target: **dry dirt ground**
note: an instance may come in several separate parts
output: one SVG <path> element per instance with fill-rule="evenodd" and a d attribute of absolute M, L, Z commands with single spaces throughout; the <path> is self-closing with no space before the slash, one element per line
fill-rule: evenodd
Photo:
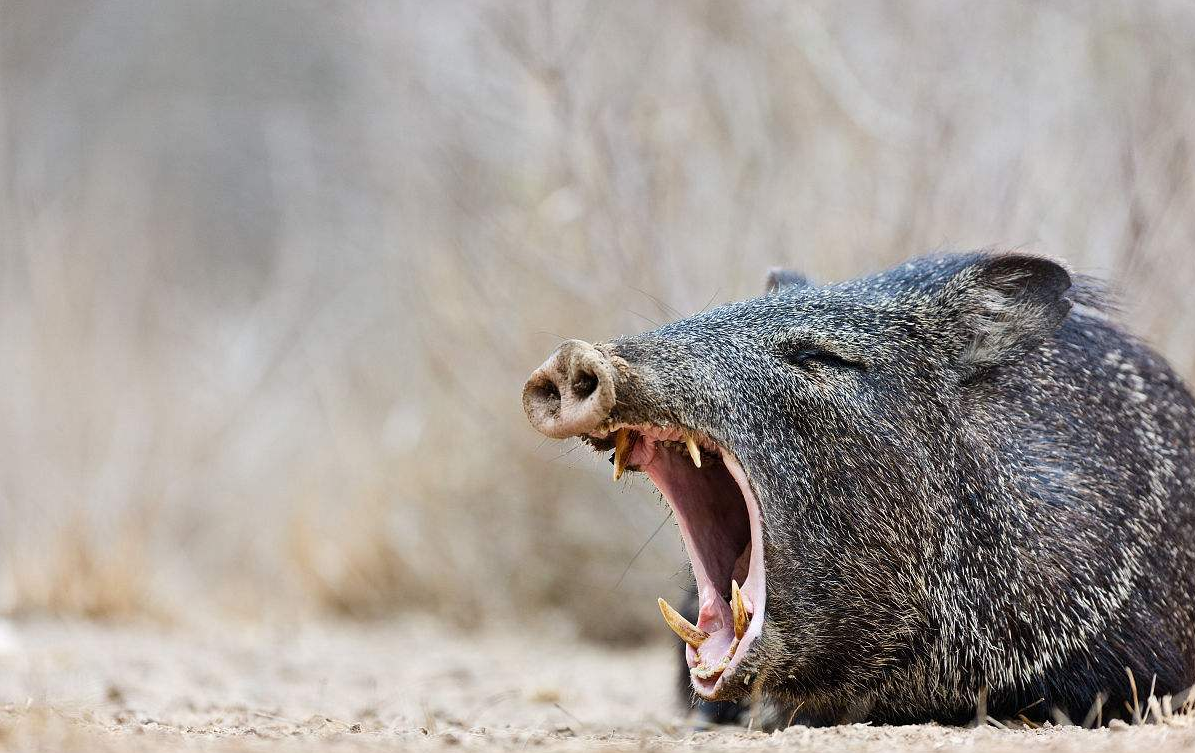
<path fill-rule="evenodd" d="M 860 725 L 827 729 L 792 728 L 773 734 L 736 729 L 696 730 L 671 706 L 671 653 L 666 645 L 624 651 L 575 643 L 567 633 L 494 630 L 481 636 L 463 634 L 432 622 L 406 621 L 389 625 L 301 624 L 278 627 L 213 624 L 174 627 L 45 622 L 0 623 L 0 750 L 107 751 L 184 750 L 444 750 L 449 749 L 676 750 L 689 748 L 900 751 L 927 750 L 1148 750 L 1152 753 L 1195 749 L 1195 724 L 1184 717 L 1157 724 L 1092 731 L 1058 727 L 1037 730 L 959 729 L 931 726 L 883 728 Z"/>

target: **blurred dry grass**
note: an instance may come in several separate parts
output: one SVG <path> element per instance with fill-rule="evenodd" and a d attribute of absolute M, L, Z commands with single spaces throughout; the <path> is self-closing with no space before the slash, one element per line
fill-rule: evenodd
<path fill-rule="evenodd" d="M 1025 245 L 1116 281 L 1128 303 L 1127 317 L 1189 376 L 1195 374 L 1195 8 L 1184 2 L 792 3 L 207 2 L 0 0 L 0 609 L 112 615 L 215 607 L 247 615 L 320 609 L 358 617 L 425 609 L 462 621 L 573 618 L 593 638 L 636 638 L 654 617 L 653 598 L 681 588 L 683 559 L 674 532 L 664 530 L 614 585 L 665 515 L 646 488 L 613 486 L 601 461 L 540 440 L 521 418 L 521 381 L 563 335 L 600 339 L 757 292 L 767 266 L 792 264 L 823 280 L 854 275 L 932 248 Z"/>

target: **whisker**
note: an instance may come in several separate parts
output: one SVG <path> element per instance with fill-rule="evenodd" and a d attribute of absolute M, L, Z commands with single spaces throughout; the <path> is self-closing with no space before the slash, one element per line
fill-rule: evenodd
<path fill-rule="evenodd" d="M 617 591 L 623 582 L 625 578 L 636 561 L 651 542 L 659 533 L 667 522 L 672 518 L 673 512 L 670 508 L 666 516 L 656 528 L 646 541 L 640 547 L 627 565 L 611 591 Z"/>

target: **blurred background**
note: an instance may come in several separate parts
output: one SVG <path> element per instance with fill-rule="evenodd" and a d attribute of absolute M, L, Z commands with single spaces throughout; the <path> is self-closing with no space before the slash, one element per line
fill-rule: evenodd
<path fill-rule="evenodd" d="M 654 596 L 677 597 L 686 584 L 685 558 L 665 509 L 645 481 L 611 483 L 603 457 L 537 436 L 521 415 L 521 383 L 564 336 L 603 340 L 760 292 L 767 267 L 787 264 L 825 282 L 867 272 L 932 249 L 999 246 L 1044 252 L 1111 281 L 1125 301 L 1125 318 L 1190 378 L 1195 369 L 1195 7 L 1186 2 L 674 2 L 324 2 L 0 0 L 0 613 L 175 620 L 199 612 L 241 619 L 380 618 L 422 611 L 459 625 L 557 623 L 595 640 L 629 642 L 660 635 Z"/>

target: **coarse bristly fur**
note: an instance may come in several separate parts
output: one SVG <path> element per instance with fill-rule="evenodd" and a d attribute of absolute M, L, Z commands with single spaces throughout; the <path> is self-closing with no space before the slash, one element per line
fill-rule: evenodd
<path fill-rule="evenodd" d="M 597 346 L 619 366 L 617 420 L 682 423 L 733 451 L 746 471 L 762 511 L 767 595 L 764 629 L 740 667 L 723 698 L 733 701 L 755 693 L 798 710 L 804 722 L 966 722 L 984 705 L 992 716 L 1048 718 L 1054 709 L 1081 720 L 1101 692 L 1108 719 L 1133 698 L 1127 671 L 1159 697 L 1195 683 L 1195 407 L 1190 394 L 1163 358 L 1115 326 L 1096 286 L 1046 258 L 978 252 L 920 258 L 875 276 L 817 287 L 793 272 L 773 271 L 765 296 L 716 308 L 656 329 Z M 722 705 L 713 711 L 730 717 L 735 707 Z"/>

